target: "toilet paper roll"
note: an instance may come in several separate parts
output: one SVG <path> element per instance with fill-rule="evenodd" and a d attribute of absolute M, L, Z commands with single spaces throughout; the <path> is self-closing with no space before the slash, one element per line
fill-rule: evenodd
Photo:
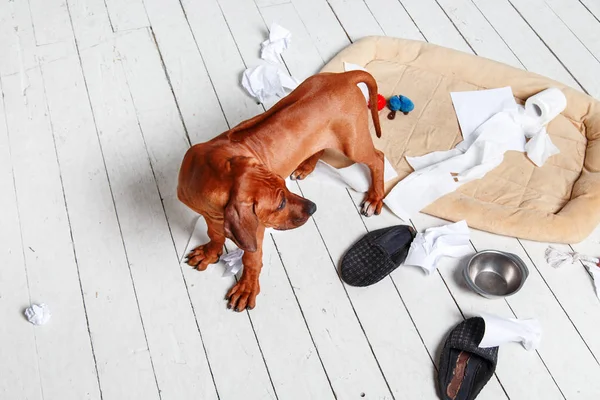
<path fill-rule="evenodd" d="M 562 112 L 566 108 L 567 102 L 566 97 L 560 89 L 556 88 L 549 88 L 538 93 L 530 97 L 526 100 L 525 107 L 526 114 L 531 117 L 538 120 L 539 124 L 543 126 L 547 124 Z"/>

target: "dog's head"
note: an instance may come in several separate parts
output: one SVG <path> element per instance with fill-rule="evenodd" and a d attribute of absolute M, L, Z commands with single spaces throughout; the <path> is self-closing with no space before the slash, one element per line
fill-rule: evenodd
<path fill-rule="evenodd" d="M 286 186 L 284 179 L 270 171 L 261 163 L 257 160 L 245 157 L 236 157 L 230 161 L 232 181 L 228 203 L 226 204 L 224 214 L 224 227 L 225 235 L 236 243 L 241 249 L 252 252 L 257 250 L 257 240 L 256 235 L 259 222 L 265 226 L 279 230 L 285 230 L 295 228 L 304 224 L 316 210 L 316 205 L 312 202 L 289 191 Z"/>

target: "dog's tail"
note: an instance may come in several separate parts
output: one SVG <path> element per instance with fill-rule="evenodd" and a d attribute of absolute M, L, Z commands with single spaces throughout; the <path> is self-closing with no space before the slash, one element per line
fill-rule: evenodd
<path fill-rule="evenodd" d="M 366 84 L 368 89 L 369 95 L 369 106 L 371 113 L 377 137 L 381 139 L 381 128 L 380 123 L 377 102 L 378 104 L 377 97 L 378 91 L 377 84 L 373 76 L 370 73 L 360 70 L 348 72 L 352 75 L 350 79 L 353 84 L 364 83 Z"/>

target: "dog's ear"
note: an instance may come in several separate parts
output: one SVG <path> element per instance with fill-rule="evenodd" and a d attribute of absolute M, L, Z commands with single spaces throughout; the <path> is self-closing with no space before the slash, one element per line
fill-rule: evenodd
<path fill-rule="evenodd" d="M 232 195 L 225 209 L 224 216 L 224 231 L 226 236 L 234 241 L 242 250 L 252 252 L 257 251 L 257 240 L 256 236 L 258 225 L 258 219 L 254 211 L 254 206 L 252 202 L 240 201 L 236 195 Z"/>

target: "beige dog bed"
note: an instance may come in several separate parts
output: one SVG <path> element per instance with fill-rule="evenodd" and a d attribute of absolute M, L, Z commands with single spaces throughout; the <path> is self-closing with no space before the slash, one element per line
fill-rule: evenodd
<path fill-rule="evenodd" d="M 344 72 L 344 62 L 354 63 L 364 67 L 376 78 L 380 93 L 387 98 L 395 94 L 404 94 L 414 101 L 415 110 L 406 116 L 400 113 L 391 121 L 387 119 L 388 108 L 381 110 L 382 138 L 378 140 L 373 133 L 374 144 L 386 154 L 402 179 L 412 171 L 404 156 L 419 156 L 434 151 L 450 149 L 463 140 L 449 93 L 453 91 L 465 91 L 510 86 L 519 102 L 549 87 L 559 87 L 566 95 L 568 104 L 566 110 L 548 125 L 548 131 L 554 144 L 560 149 L 560 154 L 550 157 L 543 167 L 536 167 L 522 152 L 507 152 L 502 164 L 479 180 L 468 183 L 455 192 L 443 197 L 422 211 L 428 214 L 452 221 L 465 219 L 471 227 L 499 234 L 540 241 L 571 243 L 579 242 L 588 236 L 600 221 L 600 105 L 598 101 L 580 92 L 547 78 L 483 58 L 421 42 L 383 37 L 368 37 L 344 49 L 323 68 L 322 72 Z M 329 152 L 323 159 L 339 168 L 344 162 Z"/>

